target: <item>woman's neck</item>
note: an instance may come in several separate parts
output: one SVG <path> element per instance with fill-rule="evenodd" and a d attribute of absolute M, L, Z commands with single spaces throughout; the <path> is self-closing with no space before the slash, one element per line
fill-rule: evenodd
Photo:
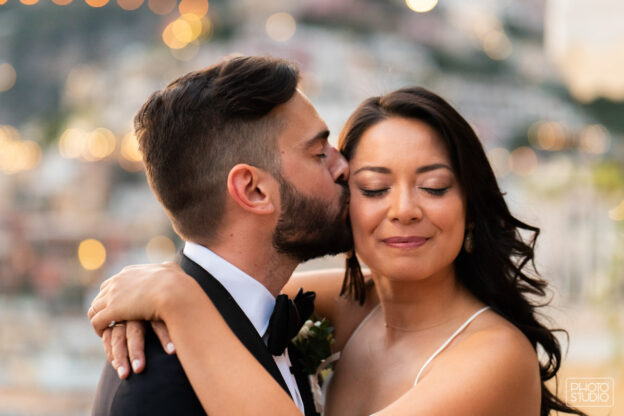
<path fill-rule="evenodd" d="M 423 279 L 413 280 L 395 279 L 373 273 L 373 277 L 383 312 L 387 331 L 398 336 L 407 332 L 414 333 L 428 330 L 462 318 L 468 312 L 480 303 L 456 280 L 454 270 L 451 269 Z"/>

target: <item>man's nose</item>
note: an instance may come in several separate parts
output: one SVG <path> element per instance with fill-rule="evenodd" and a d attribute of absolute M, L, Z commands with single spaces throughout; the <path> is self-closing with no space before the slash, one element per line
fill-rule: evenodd
<path fill-rule="evenodd" d="M 349 177 L 349 168 L 347 160 L 344 157 L 338 150 L 331 146 L 329 157 L 330 155 L 330 172 L 335 182 L 346 182 Z"/>

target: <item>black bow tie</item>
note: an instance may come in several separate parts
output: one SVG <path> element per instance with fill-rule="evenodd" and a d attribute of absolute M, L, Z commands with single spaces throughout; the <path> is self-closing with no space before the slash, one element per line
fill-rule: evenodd
<path fill-rule="evenodd" d="M 283 294 L 277 296 L 275 307 L 271 316 L 267 332 L 268 338 L 268 342 L 267 346 L 272 355 L 278 356 L 282 354 L 288 345 L 289 341 L 296 336 L 306 320 L 310 317 L 314 310 L 315 292 L 304 292 L 301 288 L 293 301 Z"/>

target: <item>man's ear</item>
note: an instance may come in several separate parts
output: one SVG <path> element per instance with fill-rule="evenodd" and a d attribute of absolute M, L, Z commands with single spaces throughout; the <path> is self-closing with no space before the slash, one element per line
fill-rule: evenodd
<path fill-rule="evenodd" d="M 278 205 L 276 199 L 278 187 L 277 182 L 273 176 L 264 170 L 245 164 L 237 164 L 230 170 L 227 181 L 227 187 L 230 197 L 243 209 L 261 215 L 265 215 L 274 213 Z"/>

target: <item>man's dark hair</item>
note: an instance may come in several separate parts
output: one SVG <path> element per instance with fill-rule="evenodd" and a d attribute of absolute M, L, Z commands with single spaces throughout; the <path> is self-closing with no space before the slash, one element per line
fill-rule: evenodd
<path fill-rule="evenodd" d="M 277 177 L 280 172 L 280 158 L 276 140 L 286 123 L 270 112 L 276 107 L 287 102 L 294 96 L 299 79 L 298 69 L 287 61 L 269 57 L 236 57 L 199 71 L 189 73 L 173 81 L 165 88 L 152 94 L 136 115 L 134 123 L 150 186 L 166 210 L 176 231 L 186 240 L 212 238 L 223 215 L 227 189 L 227 177 L 232 167 L 239 163 L 245 163 L 267 171 Z"/>

